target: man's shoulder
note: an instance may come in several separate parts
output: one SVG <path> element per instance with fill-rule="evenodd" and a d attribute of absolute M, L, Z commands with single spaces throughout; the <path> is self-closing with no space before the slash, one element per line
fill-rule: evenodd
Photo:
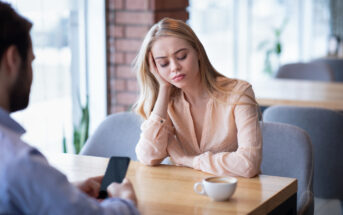
<path fill-rule="evenodd" d="M 1 176 L 0 180 L 7 180 L 13 173 L 17 174 L 21 173 L 30 174 L 35 174 L 31 170 L 34 163 L 40 163 L 45 166 L 47 162 L 43 155 L 35 148 L 27 144 L 21 140 L 20 136 L 10 130 L 7 130 L 0 126 L 0 170 Z"/>
<path fill-rule="evenodd" d="M 29 177 L 30 174 L 34 174 L 38 173 L 32 170 L 35 166 L 37 169 L 37 165 L 48 165 L 48 164 L 45 158 L 37 149 L 26 144 L 18 145 L 20 144 L 13 144 L 14 146 L 10 149 L 4 147 L 1 154 L 0 163 L 1 169 L 0 171 L 4 173 L 6 177 L 11 177 L 12 173 L 15 174 L 22 174 L 20 173 L 27 175 L 24 177 Z M 7 153 L 6 155 L 3 153 Z"/>
<path fill-rule="evenodd" d="M 0 149 L 1 147 L 0 154 L 0 165 L 6 163 L 12 163 L 16 160 L 26 158 L 24 157 L 28 157 L 33 153 L 37 153 L 37 149 L 27 144 L 23 141 L 21 140 L 20 135 L 0 125 Z"/>
<path fill-rule="evenodd" d="M 13 137 L 11 134 L 5 133 L 1 129 L 0 133 L 1 137 L 0 146 L 1 147 L 0 154 L 0 191 L 1 195 L 0 200 L 0 204 L 8 204 L 12 197 L 10 197 L 13 193 L 18 195 L 22 193 L 21 187 L 26 187 L 26 183 L 30 183 L 29 179 L 33 175 L 38 173 L 32 170 L 32 164 L 35 162 L 33 157 L 37 156 L 41 156 L 44 163 L 44 157 L 40 154 L 38 150 L 28 145 L 19 139 Z M 20 192 L 17 191 L 20 190 Z"/>

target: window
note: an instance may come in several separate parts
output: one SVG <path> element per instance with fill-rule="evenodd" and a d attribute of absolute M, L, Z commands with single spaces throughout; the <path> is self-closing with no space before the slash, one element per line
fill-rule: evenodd
<path fill-rule="evenodd" d="M 327 1 L 315 0 L 236 0 L 229 1 L 223 0 L 206 0 L 200 1 L 190 0 L 190 8 L 189 6 L 190 18 L 189 23 L 199 37 L 203 44 L 212 63 L 217 70 L 226 76 L 247 79 L 263 79 L 269 77 L 263 70 L 267 48 L 261 45 L 263 42 L 272 44 L 275 40 L 275 29 L 280 28 L 285 23 L 284 31 L 281 34 L 282 51 L 280 59 L 274 58 L 271 59 L 275 70 L 278 65 L 291 62 L 308 61 L 314 58 L 322 57 L 326 55 L 327 40 L 329 33 L 329 9 Z"/>
<path fill-rule="evenodd" d="M 28 1 L 22 0 L 7 1 L 21 14 L 27 18 L 34 24 L 31 33 L 34 51 L 36 58 L 33 64 L 33 82 L 31 90 L 30 103 L 27 109 L 11 114 L 26 128 L 27 132 L 22 138 L 42 150 L 47 151 L 61 152 L 63 148 L 62 142 L 63 136 L 67 137 L 69 151 L 72 151 L 71 140 L 73 129 L 73 122 L 77 122 L 80 113 L 79 100 L 84 105 L 87 92 L 90 97 L 91 132 L 106 115 L 106 66 L 105 49 L 105 4 L 94 0 L 65 0 L 55 1 L 33 0 Z M 94 39 L 94 30 L 98 39 Z M 87 9 L 92 7 L 92 11 Z M 92 43 L 91 39 L 97 43 Z M 94 57 L 89 54 L 94 53 Z"/>

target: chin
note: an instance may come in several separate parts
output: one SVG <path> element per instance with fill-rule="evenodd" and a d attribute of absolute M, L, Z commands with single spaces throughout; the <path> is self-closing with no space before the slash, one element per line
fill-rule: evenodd
<path fill-rule="evenodd" d="M 181 89 L 187 86 L 188 84 L 184 81 L 178 81 L 180 82 L 175 82 L 171 84 L 176 87 Z"/>
<path fill-rule="evenodd" d="M 22 91 L 16 90 L 18 91 L 14 91 L 14 92 L 10 97 L 10 112 L 14 112 L 22 110 L 26 108 L 28 108 L 27 107 L 29 103 L 29 92 L 31 91 Z"/>
<path fill-rule="evenodd" d="M 13 104 L 11 104 L 10 108 L 10 112 L 14 112 L 22 110 L 27 108 L 29 103 L 29 101 L 28 100 L 24 100 L 26 101 L 17 102 Z"/>
<path fill-rule="evenodd" d="M 185 85 L 179 84 L 173 84 L 173 86 L 179 89 L 182 89 L 184 86 Z"/>

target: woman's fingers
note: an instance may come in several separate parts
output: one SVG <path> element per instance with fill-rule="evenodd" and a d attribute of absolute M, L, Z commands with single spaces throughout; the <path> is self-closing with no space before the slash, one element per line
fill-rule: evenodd
<path fill-rule="evenodd" d="M 149 68 L 152 73 L 156 76 L 157 70 L 156 65 L 153 58 L 151 51 L 149 54 L 149 67 L 151 68 Z"/>

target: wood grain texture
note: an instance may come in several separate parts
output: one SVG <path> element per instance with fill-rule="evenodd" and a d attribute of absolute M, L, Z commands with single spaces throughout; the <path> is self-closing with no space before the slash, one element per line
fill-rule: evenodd
<path fill-rule="evenodd" d="M 275 79 L 267 80 L 263 82 L 257 81 L 251 81 L 252 86 L 255 93 L 256 98 L 260 106 L 285 105 L 299 106 L 308 107 L 317 107 L 343 111 L 343 83 L 337 82 L 329 82 L 309 81 L 297 80 Z"/>
<path fill-rule="evenodd" d="M 202 180 L 202 179 L 212 175 L 189 168 L 163 165 L 152 167 L 146 166 L 138 162 L 131 161 L 128 171 L 127 176 L 131 181 L 135 189 L 138 200 L 138 207 L 142 214 L 245 214 L 266 214 L 297 192 L 297 179 L 263 175 L 253 178 L 242 178 L 238 177 L 238 183 L 236 191 L 229 201 L 219 202 L 212 201 L 206 196 L 196 194 L 193 190 L 194 183 Z M 76 181 L 85 179 L 92 176 L 103 175 L 107 166 L 108 160 L 107 158 L 66 154 L 47 154 L 47 158 L 51 164 L 64 173 L 65 173 L 70 181 Z"/>

